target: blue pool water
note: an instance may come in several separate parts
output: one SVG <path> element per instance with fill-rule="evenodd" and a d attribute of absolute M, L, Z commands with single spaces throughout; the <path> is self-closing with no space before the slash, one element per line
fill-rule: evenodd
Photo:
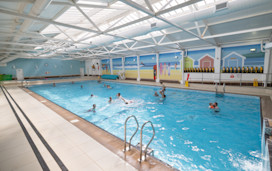
<path fill-rule="evenodd" d="M 66 83 L 61 83 L 54 87 L 51 85 L 41 85 L 29 87 L 31 90 L 63 107 L 94 124 L 119 137 L 124 140 L 124 122 L 127 117 L 131 115 L 135 115 L 139 122 L 140 126 L 146 121 L 151 120 L 155 127 L 156 135 L 150 146 L 155 151 L 154 156 L 176 168 L 182 170 L 261 170 L 261 142 L 260 101 L 258 97 L 231 94 L 227 94 L 223 97 L 216 97 L 213 92 L 184 90 L 171 88 L 166 88 L 166 93 L 167 97 L 164 101 L 158 97 L 153 96 L 154 92 L 159 90 L 160 87 L 125 84 L 110 82 L 104 82 L 100 85 L 95 81 L 84 81 L 86 82 Z M 152 129 L 148 125 L 144 130 L 144 144 L 147 144 L 152 135 Z M 208 107 L 209 103 L 217 101 L 221 110 L 217 113 L 210 111 Z M 115 97 L 119 91 L 124 98 L 135 101 L 134 103 L 126 105 Z M 133 120 L 128 121 L 128 139 L 135 129 L 135 124 Z M 132 142 L 135 146 L 140 140 L 139 131 Z M 93 104 L 97 105 L 96 113 L 86 111 L 91 108 Z M 110 84 L 113 89 L 108 89 L 103 87 L 103 83 Z M 108 100 L 109 96 L 113 97 L 114 102 L 109 105 Z M 90 98 L 91 93 L 95 97 Z M 79 87 L 83 85 L 82 89 Z"/>

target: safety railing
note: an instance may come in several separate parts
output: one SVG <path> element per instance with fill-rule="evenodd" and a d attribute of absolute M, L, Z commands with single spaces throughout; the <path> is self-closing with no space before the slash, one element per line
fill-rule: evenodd
<path fill-rule="evenodd" d="M 272 80 L 272 74 L 270 73 L 212 73 L 206 72 L 208 73 L 198 72 L 188 72 L 184 73 L 184 78 L 186 78 L 188 73 L 189 74 L 190 74 L 188 82 L 199 83 L 203 83 L 201 84 L 208 83 L 218 83 L 218 85 L 222 85 L 224 83 L 237 84 L 241 86 L 245 84 L 248 85 L 253 85 L 254 80 L 257 80 L 259 86 L 271 86 Z"/>
<path fill-rule="evenodd" d="M 143 148 L 142 141 L 142 135 L 144 126 L 148 123 L 150 123 L 153 130 L 153 135 L 151 139 L 146 146 L 144 152 L 144 160 L 146 160 L 147 151 L 148 147 L 154 138 L 155 134 L 155 130 L 153 125 L 151 121 L 147 121 L 142 125 L 141 129 L 140 138 L 140 155 L 139 162 L 143 161 L 142 160 L 142 146 Z"/>
<path fill-rule="evenodd" d="M 127 117 L 126 121 L 125 119 L 124 128 L 125 126 L 124 131 L 124 150 L 122 151 L 126 152 L 127 148 L 126 150 L 126 143 L 127 145 L 126 138 L 126 128 L 127 122 L 130 118 L 134 118 L 135 122 L 136 120 L 137 125 L 137 129 L 136 130 L 131 137 L 129 141 L 128 152 L 130 149 L 131 145 L 131 141 L 137 132 L 139 127 L 139 125 L 137 119 L 134 115 L 130 115 L 132 116 Z"/>
<path fill-rule="evenodd" d="M 22 86 L 24 86 L 24 87 L 29 85 L 28 81 L 24 80 L 22 82 Z"/>

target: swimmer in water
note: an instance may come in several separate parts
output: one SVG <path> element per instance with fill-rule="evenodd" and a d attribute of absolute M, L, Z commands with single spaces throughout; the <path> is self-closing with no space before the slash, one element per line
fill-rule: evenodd
<path fill-rule="evenodd" d="M 90 98 L 94 97 L 93 93 L 92 95 L 91 93 Z"/>
<path fill-rule="evenodd" d="M 112 97 L 109 97 L 109 101 L 107 102 L 111 103 L 112 101 Z"/>
<path fill-rule="evenodd" d="M 83 85 L 81 85 L 81 90 L 83 87 Z"/>
<path fill-rule="evenodd" d="M 219 112 L 220 110 L 218 106 L 218 103 L 216 102 L 214 103 L 214 107 L 215 111 L 214 109 L 215 112 Z"/>
<path fill-rule="evenodd" d="M 74 84 L 74 81 L 72 81 L 72 84 Z"/>
<path fill-rule="evenodd" d="M 104 84 L 104 87 L 106 87 L 106 84 Z"/>
<path fill-rule="evenodd" d="M 164 85 L 162 81 L 160 83 L 162 87 L 161 88 L 160 92 L 164 92 L 166 90 L 166 86 Z"/>
<path fill-rule="evenodd" d="M 159 96 L 157 92 L 156 93 L 155 91 L 154 96 L 158 97 L 156 96 Z"/>
<path fill-rule="evenodd" d="M 209 103 L 209 108 L 211 109 L 215 108 L 214 107 L 212 103 Z"/>
<path fill-rule="evenodd" d="M 56 87 L 56 83 L 53 83 L 53 87 Z"/>
<path fill-rule="evenodd" d="M 102 78 L 98 77 L 98 81 L 96 82 L 101 83 L 101 79 Z"/>
<path fill-rule="evenodd" d="M 215 103 L 211 104 L 213 103 L 209 103 L 209 108 L 214 110 L 214 112 L 219 112 L 220 110 L 218 106 L 218 104 L 216 101 Z"/>
<path fill-rule="evenodd" d="M 117 96 L 117 98 L 124 101 L 126 105 L 127 104 L 132 103 L 134 102 L 131 100 L 126 100 L 126 99 L 122 97 L 120 93 L 118 93 Z"/>
<path fill-rule="evenodd" d="M 111 85 L 107 85 L 107 88 L 109 89 L 113 88 L 109 86 Z"/>
<path fill-rule="evenodd" d="M 96 104 L 93 104 L 93 107 L 86 112 L 95 112 Z"/>

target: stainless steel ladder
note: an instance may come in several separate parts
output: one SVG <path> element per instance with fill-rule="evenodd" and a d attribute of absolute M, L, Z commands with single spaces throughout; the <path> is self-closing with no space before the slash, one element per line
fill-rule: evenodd
<path fill-rule="evenodd" d="M 125 126 L 124 131 L 124 147 L 123 151 L 125 152 L 130 150 L 131 148 L 131 141 L 133 137 L 134 137 L 138 130 L 139 126 L 137 119 L 134 115 L 130 115 L 132 116 L 127 117 L 126 121 L 125 119 L 124 128 Z M 153 130 L 153 135 L 152 137 L 146 146 L 144 152 L 144 160 L 146 160 L 146 156 L 148 151 L 149 150 L 149 154 L 153 152 L 153 150 L 151 149 L 148 149 L 148 147 L 154 138 L 155 134 L 155 130 L 153 125 L 151 121 L 147 121 L 142 125 L 140 135 L 140 148 L 139 146 L 140 153 L 140 157 L 139 162 L 143 161 L 142 160 L 142 153 L 143 149 L 142 151 L 143 146 L 142 141 L 142 137 L 143 129 L 147 123 L 150 123 Z M 129 141 L 129 145 L 127 149 L 126 134 L 126 128 L 127 122 L 130 118 L 134 118 L 135 121 L 137 125 L 137 129 L 136 130 L 131 137 Z"/>
<path fill-rule="evenodd" d="M 223 83 L 223 92 L 222 93 L 218 92 L 218 84 L 217 83 L 215 84 L 216 96 L 222 96 L 220 97 L 224 96 L 225 90 L 225 83 Z"/>
<path fill-rule="evenodd" d="M 142 125 L 141 129 L 140 138 L 140 156 L 139 161 L 141 164 L 142 158 L 142 146 L 143 148 L 142 141 L 142 135 L 144 126 L 148 123 L 150 123 L 152 127 L 153 131 L 153 135 L 149 142 L 146 146 L 144 152 L 144 160 L 146 160 L 147 151 L 148 147 L 154 138 L 155 134 L 155 130 L 153 125 L 151 121 L 147 121 Z"/>
<path fill-rule="evenodd" d="M 124 132 L 124 150 L 122 151 L 126 152 L 127 148 L 126 150 L 126 142 L 127 144 L 126 139 L 126 126 L 127 122 L 130 118 L 134 118 L 134 120 L 135 120 L 137 124 L 137 128 L 133 135 L 131 137 L 129 141 L 128 152 L 130 149 L 131 145 L 131 141 L 133 137 L 134 137 L 138 130 L 139 126 L 137 119 L 134 115 L 132 115 L 128 117 L 127 118 L 124 125 L 125 125 Z"/>
<path fill-rule="evenodd" d="M 24 80 L 22 82 L 22 86 L 25 87 L 27 87 L 29 85 L 28 81 Z"/>

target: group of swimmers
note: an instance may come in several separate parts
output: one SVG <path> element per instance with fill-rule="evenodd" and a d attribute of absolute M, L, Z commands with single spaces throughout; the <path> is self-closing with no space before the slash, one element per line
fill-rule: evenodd
<path fill-rule="evenodd" d="M 215 112 L 219 112 L 220 110 L 218 106 L 218 103 L 216 102 L 212 103 L 209 103 L 209 108 L 215 111 Z"/>
<path fill-rule="evenodd" d="M 165 93 L 166 89 L 166 87 L 163 83 L 162 80 L 160 83 L 162 87 L 160 91 L 158 92 L 160 93 L 162 98 L 165 98 L 166 97 Z M 156 91 L 154 95 L 155 96 L 159 96 L 159 95 Z"/>
<path fill-rule="evenodd" d="M 115 96 L 117 96 L 117 98 L 125 102 L 125 104 L 129 104 L 135 102 L 132 100 L 128 100 L 122 97 L 120 93 L 119 93 Z M 93 104 L 93 107 L 90 109 L 86 111 L 89 112 L 94 112 L 95 114 L 96 110 L 95 112 L 96 104 Z M 112 97 L 109 97 L 109 99 L 108 103 L 112 103 L 113 99 L 112 101 Z M 91 93 L 90 98 L 94 97 L 93 93 L 92 95 Z"/>

